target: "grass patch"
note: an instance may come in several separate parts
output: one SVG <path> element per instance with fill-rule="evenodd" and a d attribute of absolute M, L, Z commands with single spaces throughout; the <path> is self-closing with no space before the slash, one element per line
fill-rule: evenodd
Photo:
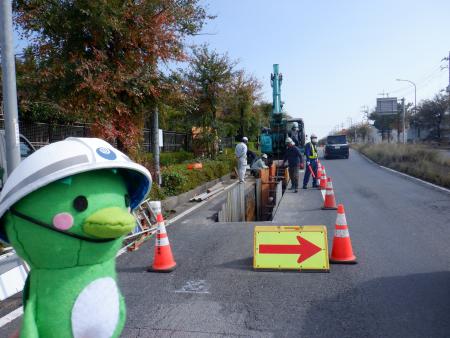
<path fill-rule="evenodd" d="M 390 168 L 444 187 L 450 188 L 450 160 L 443 157 L 438 151 L 418 145 L 400 144 L 366 144 L 362 145 L 352 145 L 352 147 L 377 163 Z"/>

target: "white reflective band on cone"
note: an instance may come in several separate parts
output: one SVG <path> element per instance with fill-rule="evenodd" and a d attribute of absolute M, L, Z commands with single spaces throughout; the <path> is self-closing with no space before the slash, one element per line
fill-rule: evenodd
<path fill-rule="evenodd" d="M 156 245 L 159 246 L 167 246 L 169 245 L 169 241 L 168 237 L 163 237 L 165 238 L 156 239 Z"/>
<path fill-rule="evenodd" d="M 336 225 L 347 225 L 347 223 L 345 214 L 337 214 Z"/>
<path fill-rule="evenodd" d="M 154 214 L 156 215 L 160 213 L 161 213 L 161 202 L 159 201 L 149 201 L 148 204 Z"/>
<path fill-rule="evenodd" d="M 348 229 L 336 229 L 335 231 L 335 235 L 334 235 L 335 237 L 344 238 L 349 237 L 349 233 Z"/>
<path fill-rule="evenodd" d="M 326 195 L 333 195 L 333 194 L 332 190 L 328 189 L 326 191 Z"/>
<path fill-rule="evenodd" d="M 166 234 L 167 232 L 166 233 L 166 228 L 163 222 L 162 225 L 158 225 L 157 233 L 158 232 L 160 234 Z"/>

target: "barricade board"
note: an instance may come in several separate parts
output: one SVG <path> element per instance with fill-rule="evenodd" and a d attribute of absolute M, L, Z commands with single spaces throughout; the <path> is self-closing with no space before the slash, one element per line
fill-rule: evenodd
<path fill-rule="evenodd" d="M 327 235 L 327 230 L 325 226 L 321 225 L 319 226 L 256 226 L 254 230 L 254 256 L 253 265 L 254 269 L 285 270 L 296 270 L 329 271 L 329 265 Z"/>

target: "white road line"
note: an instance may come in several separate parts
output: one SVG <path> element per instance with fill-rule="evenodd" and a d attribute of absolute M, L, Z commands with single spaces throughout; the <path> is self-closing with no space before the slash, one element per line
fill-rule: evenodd
<path fill-rule="evenodd" d="M 237 181 L 224 188 L 224 190 L 220 193 L 216 194 L 205 200 L 197 204 L 193 207 L 166 221 L 166 226 L 171 224 L 183 217 L 194 211 L 213 199 L 222 194 L 222 192 L 226 191 L 237 184 Z M 11 322 L 23 314 L 23 308 L 22 306 L 17 309 L 9 313 L 0 319 L 0 328 Z M 116 258 L 128 251 L 121 249 L 118 253 Z"/>
<path fill-rule="evenodd" d="M 445 188 L 418 178 L 398 171 L 381 165 L 375 162 L 362 153 L 358 152 L 359 154 L 360 155 L 368 161 L 377 166 L 384 169 L 394 173 L 405 177 L 422 183 L 432 187 L 438 189 L 447 193 L 450 193 L 450 189 Z"/>
<path fill-rule="evenodd" d="M 0 327 L 2 327 L 11 322 L 22 315 L 23 313 L 23 308 L 22 306 L 20 307 L 6 315 L 1 318 L 0 319 Z"/>

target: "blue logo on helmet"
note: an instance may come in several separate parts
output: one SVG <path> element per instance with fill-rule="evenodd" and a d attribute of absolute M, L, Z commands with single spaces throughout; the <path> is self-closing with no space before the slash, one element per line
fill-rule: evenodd
<path fill-rule="evenodd" d="M 103 147 L 96 149 L 96 153 L 103 158 L 104 158 L 108 160 L 115 160 L 117 157 L 115 153 L 111 150 L 107 148 Z"/>

